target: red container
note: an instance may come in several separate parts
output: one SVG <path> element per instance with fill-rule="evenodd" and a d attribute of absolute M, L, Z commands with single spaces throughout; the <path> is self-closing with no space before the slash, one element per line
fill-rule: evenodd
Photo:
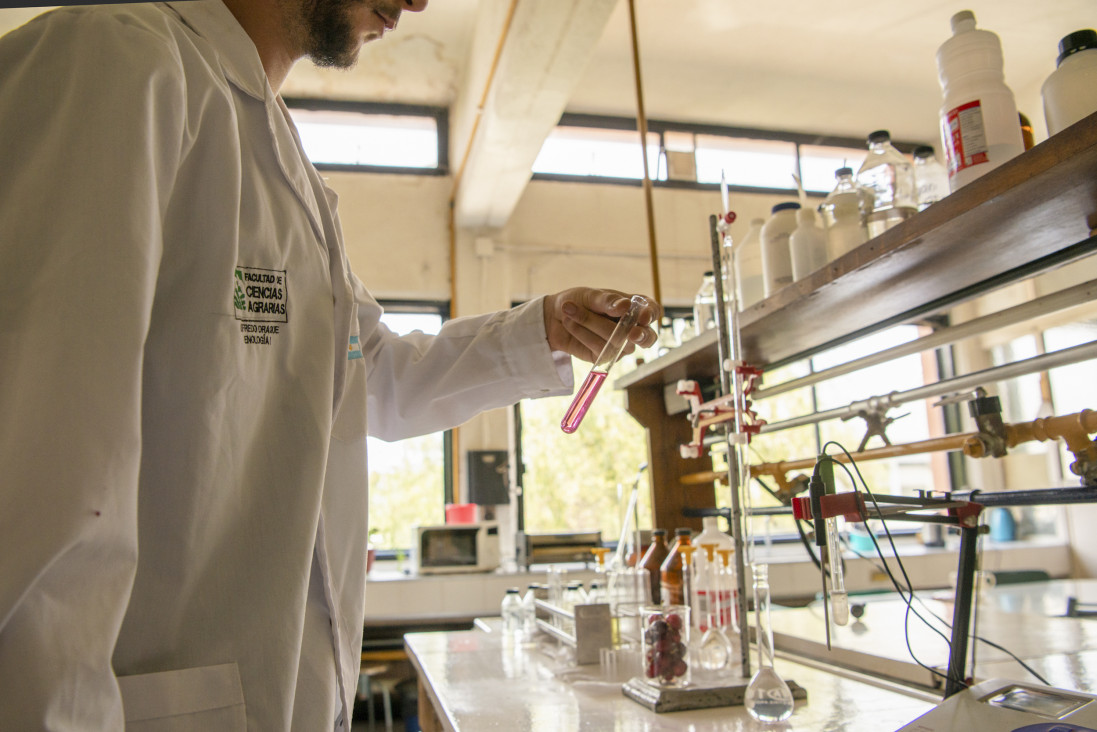
<path fill-rule="evenodd" d="M 462 504 L 447 504 L 445 508 L 445 519 L 447 524 L 471 524 L 477 522 L 477 513 L 478 505 L 473 503 L 466 503 Z"/>

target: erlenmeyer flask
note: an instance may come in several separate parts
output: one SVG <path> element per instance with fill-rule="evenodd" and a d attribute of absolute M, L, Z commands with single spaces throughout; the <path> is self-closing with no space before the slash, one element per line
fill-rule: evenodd
<path fill-rule="evenodd" d="M 795 704 L 790 689 L 773 668 L 774 657 L 772 631 L 770 621 L 770 589 L 768 579 L 768 565 L 758 563 L 752 567 L 754 580 L 755 608 L 758 652 L 758 669 L 748 685 L 745 696 L 745 706 L 754 719 L 764 722 L 780 722 L 791 716 Z"/>

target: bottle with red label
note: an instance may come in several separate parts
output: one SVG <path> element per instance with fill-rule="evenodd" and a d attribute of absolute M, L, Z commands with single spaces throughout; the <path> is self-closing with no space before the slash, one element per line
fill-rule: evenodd
<path fill-rule="evenodd" d="M 1004 82 L 1002 48 L 998 36 L 992 32 L 977 28 L 974 14 L 969 9 L 956 13 L 951 20 L 953 36 L 942 44 L 937 53 L 937 63 L 943 99 L 940 115 L 943 149 L 946 155 L 951 191 L 956 190 L 1024 151 L 1014 94 Z"/>

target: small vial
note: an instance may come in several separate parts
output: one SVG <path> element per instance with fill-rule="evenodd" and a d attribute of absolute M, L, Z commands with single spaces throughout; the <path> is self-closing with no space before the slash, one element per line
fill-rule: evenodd
<path fill-rule="evenodd" d="M 619 359 L 628 343 L 628 334 L 636 324 L 641 310 L 650 303 L 642 295 L 633 295 L 630 301 L 630 307 L 627 313 L 621 317 L 583 383 L 578 390 L 561 423 L 561 429 L 568 434 L 574 433 L 578 428 L 606 379 L 613 364 Z"/>

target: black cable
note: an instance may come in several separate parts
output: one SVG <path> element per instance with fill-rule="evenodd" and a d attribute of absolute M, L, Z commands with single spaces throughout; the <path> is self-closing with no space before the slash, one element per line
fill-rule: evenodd
<path fill-rule="evenodd" d="M 886 521 L 881 516 L 880 521 L 884 529 L 895 558 L 907 583 L 909 599 L 904 596 L 888 566 L 873 532 L 869 531 L 869 535 L 883 563 L 885 572 L 889 577 L 907 606 L 908 612 L 912 612 L 927 626 L 944 638 L 951 648 L 951 640 L 946 637 L 915 610 L 912 604 L 916 596 L 911 582 L 903 564 Z M 1050 686 L 1047 680 L 1012 652 L 1000 645 L 980 636 L 972 635 L 973 639 L 984 643 L 1005 653 L 1043 684 Z M 855 461 L 845 447 L 834 441 L 828 441 L 823 448 L 824 455 L 827 446 L 832 444 L 844 453 L 869 497 L 879 514 L 880 508 L 874 495 L 864 479 Z M 933 617 L 951 632 L 952 626 L 933 612 L 921 599 L 917 598 L 919 603 Z M 928 668 L 916 658 L 910 648 L 907 627 L 907 617 L 905 616 L 904 628 L 908 650 L 919 665 Z M 841 466 L 852 480 L 852 476 L 844 464 L 827 456 L 834 463 Z M 928 669 L 940 676 L 944 676 L 935 669 Z M 853 550 L 859 556 L 864 556 Z"/>
<path fill-rule="evenodd" d="M 909 614 L 912 613 L 922 621 L 925 626 L 938 634 L 951 649 L 950 639 L 940 629 L 935 627 L 913 608 L 912 601 L 913 594 L 912 585 L 892 540 L 893 553 L 907 584 L 907 594 L 904 594 L 902 587 L 892 571 L 872 531 L 869 531 L 869 535 L 880 558 L 884 569 L 907 609 L 904 615 L 904 641 L 911 658 L 921 667 L 935 676 L 947 680 L 947 675 L 921 661 L 915 653 L 910 643 L 909 626 Z M 857 484 L 846 465 L 825 454 L 827 445 L 833 444 L 846 453 L 863 485 L 879 512 L 879 506 L 852 459 L 840 444 L 828 441 L 823 448 L 824 457 L 844 470 L 856 490 Z M 890 533 L 885 521 L 880 520 L 890 540 Z"/>
<path fill-rule="evenodd" d="M 1044 685 L 1051 685 L 1043 676 L 1033 669 L 1015 654 L 1008 649 L 982 636 L 972 635 L 972 639 L 983 643 L 1003 652 L 1009 656 Z M 845 537 L 840 537 L 843 546 L 858 557 L 868 562 L 876 569 L 886 573 L 887 569 L 876 563 L 873 557 L 863 554 L 851 545 Z M 914 599 L 936 620 L 951 632 L 952 628 L 951 624 L 933 611 L 920 596 L 914 595 Z"/>

